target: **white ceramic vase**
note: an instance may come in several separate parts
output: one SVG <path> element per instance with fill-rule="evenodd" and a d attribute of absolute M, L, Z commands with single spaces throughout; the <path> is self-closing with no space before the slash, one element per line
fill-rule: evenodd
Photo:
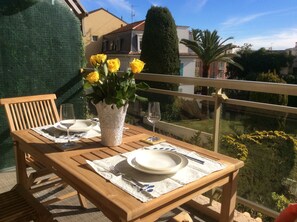
<path fill-rule="evenodd" d="M 96 104 L 95 105 L 100 123 L 101 133 L 101 143 L 106 146 L 117 146 L 121 144 L 122 142 L 123 131 L 125 119 L 128 107 L 129 104 L 127 104 L 118 109 L 115 104 L 108 105 L 104 102 L 100 102 Z"/>

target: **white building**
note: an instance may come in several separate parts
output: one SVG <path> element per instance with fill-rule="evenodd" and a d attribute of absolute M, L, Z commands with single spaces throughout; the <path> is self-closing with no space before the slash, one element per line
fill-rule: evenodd
<path fill-rule="evenodd" d="M 121 61 L 121 71 L 125 71 L 129 66 L 129 62 L 134 58 L 140 58 L 142 39 L 145 23 L 145 21 L 139 21 L 124 26 L 109 33 L 104 35 L 103 39 L 102 48 L 102 52 L 106 54 L 111 58 L 119 58 Z M 184 45 L 179 43 L 180 69 L 180 75 L 188 77 L 195 77 L 195 68 L 197 57 L 194 53 L 190 53 L 189 49 Z M 177 33 L 179 41 L 182 39 L 190 39 L 190 32 L 188 26 L 177 26 Z M 179 91 L 185 93 L 194 93 L 194 85 L 179 85 Z"/>

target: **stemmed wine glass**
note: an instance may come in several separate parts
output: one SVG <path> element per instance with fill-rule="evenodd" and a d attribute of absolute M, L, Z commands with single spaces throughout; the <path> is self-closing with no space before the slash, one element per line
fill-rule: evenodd
<path fill-rule="evenodd" d="M 152 123 L 153 125 L 153 132 L 155 132 L 155 124 L 159 121 L 161 120 L 160 103 L 158 102 L 149 102 L 148 107 L 148 115 L 147 117 L 148 121 Z"/>
<path fill-rule="evenodd" d="M 69 103 L 64 103 L 66 104 L 61 104 L 60 109 L 60 124 L 66 127 L 67 129 L 67 136 L 68 142 L 64 144 L 63 143 L 63 147 L 68 148 L 66 147 L 71 147 L 75 146 L 75 143 L 73 142 L 71 142 L 70 137 L 69 128 L 73 125 L 74 125 L 76 121 L 75 117 L 73 104 Z"/>

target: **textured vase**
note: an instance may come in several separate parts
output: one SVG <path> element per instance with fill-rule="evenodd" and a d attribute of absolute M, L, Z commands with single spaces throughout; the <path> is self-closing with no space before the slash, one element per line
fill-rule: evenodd
<path fill-rule="evenodd" d="M 95 104 L 100 124 L 101 132 L 101 143 L 106 146 L 117 146 L 121 144 L 122 142 L 123 129 L 127 110 L 128 106 L 128 104 L 125 105 L 118 109 L 115 104 L 109 105 L 108 105 L 104 102 L 100 102 L 96 104 Z"/>

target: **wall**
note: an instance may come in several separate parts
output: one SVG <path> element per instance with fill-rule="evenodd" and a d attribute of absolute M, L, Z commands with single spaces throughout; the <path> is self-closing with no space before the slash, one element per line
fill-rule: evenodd
<path fill-rule="evenodd" d="M 156 129 L 157 129 L 175 136 L 184 140 L 188 141 L 199 133 L 199 132 L 200 131 L 189 128 L 181 126 L 166 122 L 162 121 L 160 121 L 156 123 Z M 212 139 L 212 134 L 204 132 L 200 132 L 200 136 L 199 134 L 200 139 L 200 143 L 204 145 L 205 146 L 209 146 L 211 145 L 210 142 Z M 152 126 L 152 125 L 144 116 L 143 121 L 144 123 Z"/>
<path fill-rule="evenodd" d="M 190 36 L 189 27 L 187 26 L 177 26 L 177 33 L 179 41 L 180 43 L 181 39 L 190 39 L 190 38 L 189 34 Z M 188 47 L 187 47 L 183 44 L 179 43 L 179 53 L 189 53 L 189 51 Z"/>
<path fill-rule="evenodd" d="M 105 10 L 101 8 L 102 9 L 95 10 L 89 13 L 88 16 L 83 19 L 84 28 L 85 32 L 85 36 L 83 38 L 84 43 L 85 47 L 85 53 L 87 62 L 89 62 L 89 57 L 94 54 L 97 54 L 101 52 L 102 42 L 102 36 L 113 31 L 119 28 L 123 25 L 126 25 L 127 23 Z M 94 42 L 92 42 L 92 36 L 95 36 L 94 35 L 98 36 L 98 41 Z"/>
<path fill-rule="evenodd" d="M 183 72 L 182 76 L 187 77 L 195 77 L 195 64 L 197 57 L 195 56 L 180 56 L 180 60 L 183 65 Z M 179 87 L 179 92 L 194 94 L 194 85 L 182 85 L 182 83 Z"/>
<path fill-rule="evenodd" d="M 123 38 L 124 35 L 127 35 L 127 33 L 131 33 L 132 42 L 130 42 L 130 45 L 134 54 L 127 54 L 127 52 L 121 53 L 123 52 L 111 53 L 105 52 L 108 56 L 108 58 L 119 58 L 121 62 L 121 66 L 120 71 L 126 71 L 129 66 L 129 62 L 134 58 L 140 58 L 140 53 L 137 47 L 137 35 L 143 33 L 143 31 L 133 31 L 131 30 L 126 32 L 118 33 L 111 34 L 107 36 L 109 41 L 114 40 L 118 38 Z M 182 44 L 179 44 L 180 61 L 183 65 L 183 69 L 182 76 L 191 77 L 195 77 L 195 68 L 197 56 L 195 55 L 189 55 L 188 47 Z M 189 40 L 190 36 L 189 30 L 187 26 L 177 26 L 177 33 L 179 41 L 184 38 Z M 185 93 L 189 93 L 194 94 L 194 85 L 179 85 L 179 91 Z M 125 36 L 125 47 L 127 42 Z"/>

